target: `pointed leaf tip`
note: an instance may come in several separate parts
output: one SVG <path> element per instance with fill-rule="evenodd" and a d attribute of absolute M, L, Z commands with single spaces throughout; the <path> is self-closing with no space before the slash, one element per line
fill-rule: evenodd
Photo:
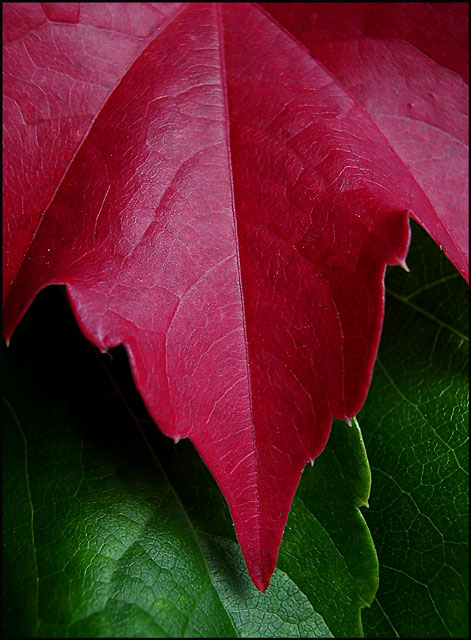
<path fill-rule="evenodd" d="M 397 264 L 403 269 L 407 272 L 410 272 L 410 270 L 407 264 L 405 258 L 398 260 Z"/>
<path fill-rule="evenodd" d="M 251 576 L 254 584 L 258 590 L 264 594 L 265 594 L 267 589 L 268 589 L 271 578 L 271 576 L 267 578 L 265 576 L 262 580 L 262 578 L 255 578 Z"/>
<path fill-rule="evenodd" d="M 263 569 L 258 568 L 254 571 L 255 567 L 248 565 L 249 573 L 251 577 L 253 583 L 257 589 L 263 593 L 267 591 L 273 574 L 276 566 L 276 560 L 274 565 L 272 562 L 269 567 L 261 568 Z"/>

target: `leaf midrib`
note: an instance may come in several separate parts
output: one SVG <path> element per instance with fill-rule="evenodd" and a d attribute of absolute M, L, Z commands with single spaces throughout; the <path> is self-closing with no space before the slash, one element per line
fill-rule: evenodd
<path fill-rule="evenodd" d="M 216 9 L 216 20 L 219 46 L 221 86 L 224 102 L 224 113 L 225 137 L 228 171 L 230 181 L 231 199 L 231 205 L 233 220 L 234 239 L 236 244 L 236 253 L 238 284 L 241 305 L 246 366 L 249 400 L 249 406 L 251 426 L 252 444 L 254 453 L 253 457 L 255 472 L 257 510 L 256 514 L 258 527 L 258 546 L 259 562 L 261 562 L 262 555 L 261 540 L 260 489 L 259 484 L 260 478 L 256 431 L 255 427 L 250 360 L 244 292 L 242 280 L 242 271 L 239 246 L 239 233 L 237 221 L 234 184 L 234 178 L 232 162 L 232 151 L 230 131 L 230 112 L 228 94 L 228 85 L 225 55 L 224 25 L 221 5 L 219 3 Z M 266 575 L 262 579 L 266 581 Z"/>

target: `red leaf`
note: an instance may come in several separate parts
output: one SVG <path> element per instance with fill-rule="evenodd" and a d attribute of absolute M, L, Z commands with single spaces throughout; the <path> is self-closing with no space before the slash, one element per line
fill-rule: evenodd
<path fill-rule="evenodd" d="M 469 282 L 468 109 L 468 27 L 469 3 L 343 3 L 339 6 L 335 3 L 262 3 L 272 14 L 309 48 L 315 57 L 332 73 L 371 116 L 423 190 L 432 206 L 422 210 L 412 210 L 412 215 L 429 233 L 465 278 Z"/>
<path fill-rule="evenodd" d="M 407 211 L 422 215 L 431 205 L 369 117 L 312 57 L 259 8 L 248 4 L 131 5 L 94 3 L 83 5 L 35 5 L 5 5 L 5 126 L 5 334 L 8 339 L 37 292 L 50 283 L 65 283 L 73 309 L 86 336 L 103 350 L 123 342 L 129 355 L 136 384 L 161 430 L 176 440 L 188 436 L 197 447 L 228 501 L 248 568 L 257 587 L 265 591 L 275 565 L 284 525 L 304 464 L 319 455 L 325 445 L 333 416 L 348 419 L 359 410 L 367 391 L 383 318 L 385 264 L 403 263 L 409 241 Z"/>

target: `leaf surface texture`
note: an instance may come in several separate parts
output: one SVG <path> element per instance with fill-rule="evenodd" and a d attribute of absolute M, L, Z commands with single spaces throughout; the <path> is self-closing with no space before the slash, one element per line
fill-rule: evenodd
<path fill-rule="evenodd" d="M 383 318 L 384 292 L 383 277 L 386 264 L 403 264 L 409 241 L 408 212 L 424 217 L 432 205 L 367 113 L 307 51 L 258 6 L 245 4 L 143 4 L 135 14 L 122 5 L 93 3 L 85 5 L 6 6 L 7 136 L 5 242 L 5 336 L 9 337 L 38 291 L 50 284 L 66 284 L 70 302 L 84 334 L 103 351 L 122 343 L 128 352 L 136 384 L 159 428 L 176 441 L 189 436 L 216 479 L 230 507 L 240 545 L 255 585 L 265 591 L 274 568 L 290 505 L 306 461 L 315 459 L 325 446 L 333 417 L 349 420 L 360 408 L 367 392 Z"/>

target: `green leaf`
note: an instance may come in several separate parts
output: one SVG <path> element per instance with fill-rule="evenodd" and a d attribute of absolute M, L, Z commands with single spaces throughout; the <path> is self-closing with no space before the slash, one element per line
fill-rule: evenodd
<path fill-rule="evenodd" d="M 160 434 L 143 409 L 128 373 L 118 371 L 122 350 L 113 352 L 114 362 L 108 364 L 106 355 L 98 357 L 80 334 L 56 288 L 44 291 L 26 316 L 5 353 L 4 490 L 4 633 L 9 636 L 64 637 L 330 637 L 328 617 L 339 636 L 361 633 L 359 610 L 375 591 L 375 556 L 368 533 L 357 508 L 368 492 L 369 476 L 359 431 L 340 424 L 334 430 L 337 454 L 332 447 L 303 476 L 280 554 L 280 565 L 265 596 L 255 589 L 246 570 L 223 497 L 189 441 L 177 445 Z M 350 471 L 342 467 L 343 450 L 350 446 L 359 454 L 349 459 Z M 110 369 L 127 395 L 123 398 L 114 379 L 105 373 Z M 332 612 L 335 602 L 347 611 Z M 363 549 L 366 570 L 357 553 Z M 135 419 L 126 406 L 132 404 Z"/>
<path fill-rule="evenodd" d="M 329 443 L 312 468 L 306 468 L 292 506 L 280 553 L 278 566 L 289 574 L 303 590 L 322 615 L 335 637 L 362 637 L 361 608 L 373 602 L 378 584 L 378 562 L 370 533 L 358 508 L 367 504 L 370 488 L 370 470 L 359 426 L 354 419 L 352 428 L 342 421 L 334 421 Z"/>
<path fill-rule="evenodd" d="M 372 490 L 370 508 L 365 515 L 377 547 L 380 565 L 380 586 L 374 606 L 363 613 L 365 628 L 369 637 L 468 637 L 468 368 L 467 285 L 424 231 L 414 224 L 412 245 L 408 258 L 410 275 L 395 268 L 390 270 L 387 279 L 386 319 L 370 392 L 359 417 L 372 469 Z"/>

